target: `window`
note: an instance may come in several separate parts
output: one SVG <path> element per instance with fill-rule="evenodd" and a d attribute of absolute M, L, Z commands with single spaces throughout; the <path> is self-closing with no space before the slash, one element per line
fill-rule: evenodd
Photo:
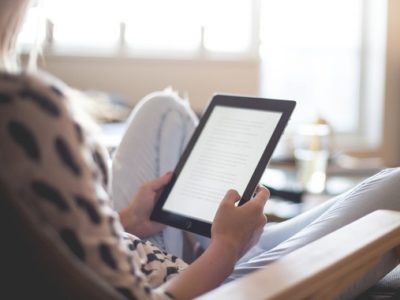
<path fill-rule="evenodd" d="M 209 0 L 103 0 L 41 0 L 40 9 L 43 18 L 47 20 L 47 48 L 69 52 L 82 52 L 89 51 L 94 52 L 110 50 L 124 51 L 131 54 L 135 51 L 166 52 L 188 52 L 198 53 L 202 51 L 220 53 L 233 53 L 240 54 L 247 53 L 255 49 L 255 43 L 259 40 L 254 38 L 252 27 L 253 1 L 243 0 L 230 1 L 226 0 L 213 1 Z M 29 43 L 26 37 L 27 33 L 32 34 L 32 30 L 27 24 L 22 42 Z M 31 11 L 29 19 L 38 18 L 38 14 Z"/>
<path fill-rule="evenodd" d="M 169 1 L 151 0 L 143 1 L 137 0 L 135 1 L 129 1 L 127 12 L 125 14 L 124 19 L 126 23 L 126 43 L 133 49 L 160 51 L 192 51 L 197 49 L 200 45 L 201 40 L 200 21 L 197 12 L 198 11 L 194 1 L 174 0 Z"/>
<path fill-rule="evenodd" d="M 357 108 L 360 79 L 360 67 L 362 10 L 361 5 L 363 0 L 355 0 L 351 1 L 343 0 L 328 1 L 312 0 L 295 1 L 291 0 L 268 0 L 263 2 L 261 33 L 262 43 L 261 53 L 265 68 L 265 76 L 264 93 L 271 96 L 295 99 L 299 101 L 296 114 L 301 121 L 312 120 L 318 114 L 327 118 L 338 131 L 345 132 L 356 131 L 359 120 L 359 113 Z M 355 113 L 347 114 L 348 110 Z"/>
<path fill-rule="evenodd" d="M 188 59 L 229 58 L 233 63 L 236 59 L 260 61 L 260 95 L 265 97 L 293 99 L 299 102 L 291 123 L 309 122 L 320 116 L 328 121 L 338 135 L 351 145 L 376 146 L 380 143 L 382 101 L 384 80 L 386 1 L 362 0 L 195 0 L 40 0 L 40 7 L 32 7 L 21 37 L 20 44 L 30 45 L 36 38 L 45 39 L 44 50 L 53 55 L 97 55 L 111 57 L 147 57 Z"/>
<path fill-rule="evenodd" d="M 296 123 L 313 121 L 319 116 L 327 120 L 337 134 L 349 136 L 350 143 L 356 141 L 360 146 L 378 144 L 381 108 L 377 107 L 376 103 L 382 103 L 383 93 L 384 48 L 385 25 L 385 1 L 355 0 L 351 1 L 343 0 L 328 1 L 314 0 L 263 0 L 261 12 L 261 41 L 260 54 L 262 58 L 261 93 L 265 97 L 294 99 L 299 102 L 292 120 Z M 367 133 L 372 124 L 376 133 Z M 374 110 L 369 112 L 367 107 L 374 107 Z"/>
<path fill-rule="evenodd" d="M 79 47 L 85 49 L 95 48 L 94 49 L 108 48 L 118 44 L 119 38 L 119 20 L 117 15 L 111 4 L 119 1 L 74 0 L 62 1 L 47 0 L 43 4 L 44 13 L 48 20 L 53 24 L 52 31 L 52 41 L 53 46 L 61 48 L 75 48 Z"/>

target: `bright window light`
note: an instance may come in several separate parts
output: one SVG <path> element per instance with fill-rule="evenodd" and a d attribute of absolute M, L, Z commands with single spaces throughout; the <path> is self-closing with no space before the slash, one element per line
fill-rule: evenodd
<path fill-rule="evenodd" d="M 87 0 L 83 1 L 77 0 L 59 1 L 49 0 L 42 0 L 44 9 L 49 20 L 54 24 L 53 39 L 54 44 L 58 47 L 75 47 L 94 48 L 115 46 L 119 39 L 119 22 L 113 8 L 117 1 L 105 0 Z"/>
<path fill-rule="evenodd" d="M 220 0 L 216 1 L 210 0 L 150 0 L 144 1 L 132 0 L 127 2 L 126 19 L 127 26 L 126 37 L 129 44 L 141 49 L 176 50 L 197 50 L 201 45 L 201 33 L 204 29 L 204 49 L 214 52 L 245 52 L 250 46 L 252 33 L 251 28 L 252 23 L 251 16 L 252 1 L 244 0 L 231 1 L 227 0 Z"/>
<path fill-rule="evenodd" d="M 299 121 L 313 121 L 318 115 L 324 118 L 339 132 L 356 132 L 359 128 L 360 108 L 360 90 L 362 27 L 362 0 L 339 0 L 331 1 L 309 0 L 263 0 L 261 15 L 261 48 L 260 53 L 263 61 L 262 72 L 262 95 L 269 97 L 296 99 L 298 103 L 293 119 Z"/>
<path fill-rule="evenodd" d="M 126 43 L 130 46 L 137 49 L 146 49 L 160 51 L 170 50 L 181 51 L 185 51 L 198 49 L 200 45 L 200 29 L 198 21 L 195 3 L 191 0 L 148 0 L 144 1 L 140 0 L 130 0 L 125 2 L 125 9 L 124 18 L 127 26 L 126 31 Z"/>
<path fill-rule="evenodd" d="M 44 16 L 52 23 L 52 34 L 51 47 L 63 50 L 97 50 L 113 48 L 123 45 L 127 46 L 128 50 L 143 50 L 153 52 L 188 52 L 197 53 L 202 49 L 209 52 L 242 53 L 255 48 L 251 44 L 254 39 L 252 29 L 253 24 L 252 15 L 254 2 L 246 0 L 231 1 L 227 0 L 119 0 L 40 0 L 40 6 L 43 10 Z M 32 36 L 32 29 L 28 28 L 23 32 L 23 37 Z M 30 23 L 35 11 L 31 10 L 28 19 Z"/>
<path fill-rule="evenodd" d="M 204 27 L 204 45 L 207 50 L 218 52 L 245 52 L 251 46 L 252 28 L 252 8 L 251 1 L 245 0 L 238 0 L 234 1 L 228 0 L 221 0 L 217 1 L 213 0 L 202 0 L 201 5 L 203 18 L 202 22 Z"/>
<path fill-rule="evenodd" d="M 260 94 L 265 97 L 297 100 L 298 104 L 291 124 L 314 121 L 318 116 L 327 120 L 336 132 L 350 139 L 373 136 L 376 145 L 382 129 L 378 126 L 384 87 L 386 1 L 359 0 L 194 0 L 41 0 L 30 9 L 18 42 L 23 51 L 30 48 L 45 38 L 46 29 L 44 19 L 48 21 L 44 50 L 54 55 L 73 55 L 101 53 L 118 56 L 127 54 L 138 57 L 144 54 L 161 58 L 176 57 L 201 57 L 216 53 L 223 54 L 214 57 L 253 57 L 258 49 L 261 59 Z"/>

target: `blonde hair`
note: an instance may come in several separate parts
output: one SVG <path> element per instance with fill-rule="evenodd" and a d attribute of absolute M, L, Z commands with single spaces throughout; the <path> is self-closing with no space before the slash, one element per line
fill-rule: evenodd
<path fill-rule="evenodd" d="M 17 54 L 16 45 L 17 37 L 21 28 L 28 8 L 31 0 L 1 0 L 0 3 L 0 68 L 9 72 L 15 72 L 19 70 L 18 56 Z"/>

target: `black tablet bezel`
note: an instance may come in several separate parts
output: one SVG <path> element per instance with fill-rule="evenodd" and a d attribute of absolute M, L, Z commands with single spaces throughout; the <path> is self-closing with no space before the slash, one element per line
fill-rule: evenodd
<path fill-rule="evenodd" d="M 281 100 L 250 97 L 231 95 L 215 94 L 204 113 L 196 129 L 186 147 L 173 173 L 171 181 L 164 189 L 154 208 L 150 218 L 151 220 L 205 236 L 211 237 L 211 223 L 206 222 L 173 213 L 169 211 L 163 210 L 163 206 L 167 199 L 169 194 L 186 162 L 204 127 L 211 113 L 216 106 L 223 106 L 252 109 L 274 111 L 283 113 L 266 147 L 254 172 L 245 190 L 239 203 L 241 205 L 250 199 L 260 179 L 285 128 L 296 105 L 296 102 L 291 100 Z"/>

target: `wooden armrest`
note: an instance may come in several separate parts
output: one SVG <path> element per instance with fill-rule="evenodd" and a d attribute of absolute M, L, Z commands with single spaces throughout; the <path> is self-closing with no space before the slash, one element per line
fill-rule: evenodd
<path fill-rule="evenodd" d="M 220 287 L 204 295 L 199 299 L 227 299 L 231 300 L 240 299 L 333 299 L 375 265 L 385 253 L 393 249 L 399 249 L 400 241 L 400 212 L 379 210 L 374 212 L 287 255 L 262 269 Z"/>

